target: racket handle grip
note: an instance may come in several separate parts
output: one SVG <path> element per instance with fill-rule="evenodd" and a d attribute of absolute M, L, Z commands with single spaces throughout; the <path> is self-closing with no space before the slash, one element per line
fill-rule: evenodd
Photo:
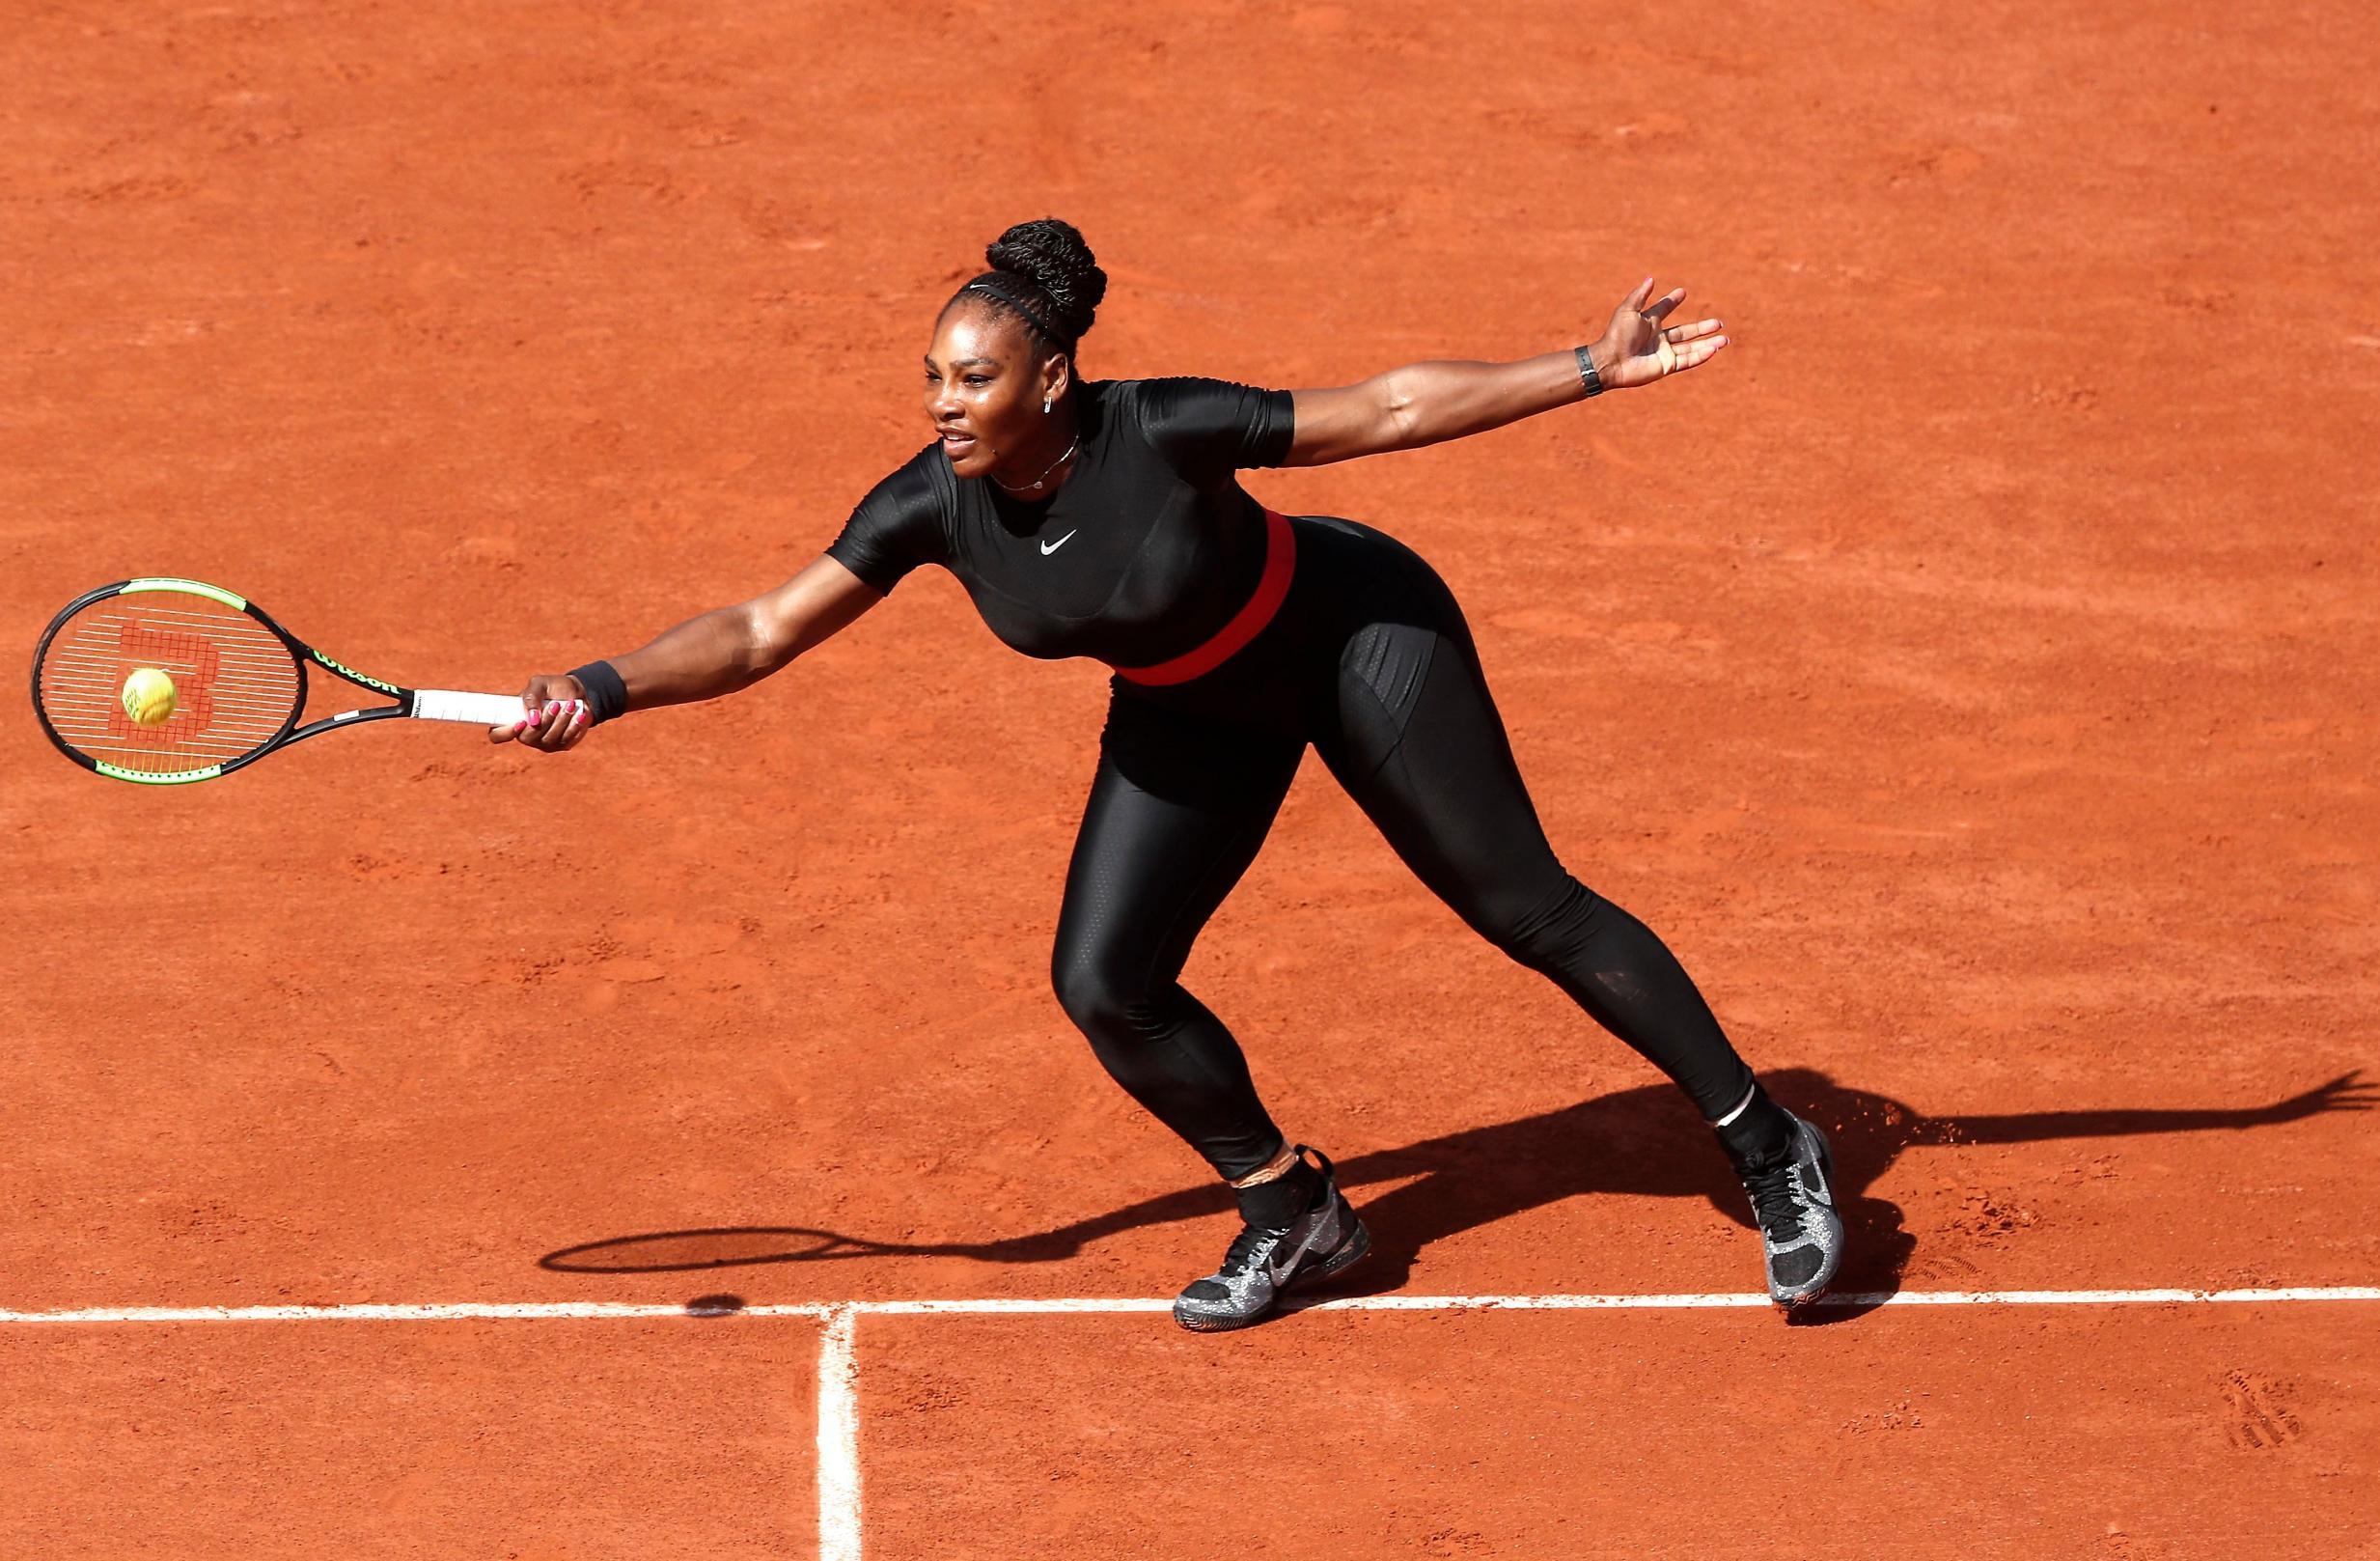
<path fill-rule="evenodd" d="M 432 689 L 415 690 L 408 714 L 416 718 L 474 724 L 490 727 L 513 725 L 528 712 L 519 696 Z"/>

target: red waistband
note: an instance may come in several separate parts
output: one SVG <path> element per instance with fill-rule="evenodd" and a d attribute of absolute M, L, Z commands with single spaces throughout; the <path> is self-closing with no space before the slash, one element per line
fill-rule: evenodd
<path fill-rule="evenodd" d="M 1177 657 L 1148 667 L 1114 669 L 1125 681 L 1144 685 L 1167 685 L 1186 682 L 1207 673 L 1252 641 L 1272 620 L 1287 596 L 1293 571 L 1295 547 L 1292 529 L 1285 516 L 1266 508 L 1266 554 L 1261 575 L 1249 599 L 1209 640 Z"/>

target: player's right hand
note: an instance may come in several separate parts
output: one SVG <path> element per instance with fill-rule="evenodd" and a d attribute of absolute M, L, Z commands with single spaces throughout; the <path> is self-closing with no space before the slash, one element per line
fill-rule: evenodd
<path fill-rule="evenodd" d="M 575 745 L 588 730 L 591 719 L 586 701 L 586 691 L 575 679 L 567 675 L 543 675 L 532 678 L 522 692 L 523 711 L 521 719 L 513 725 L 489 728 L 491 742 L 516 741 L 529 748 L 546 752 L 562 752 Z"/>

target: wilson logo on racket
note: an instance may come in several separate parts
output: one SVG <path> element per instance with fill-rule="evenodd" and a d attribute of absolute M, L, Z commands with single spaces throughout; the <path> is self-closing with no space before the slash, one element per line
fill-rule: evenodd
<path fill-rule="evenodd" d="M 404 692 L 395 685 L 357 672 L 319 652 L 311 652 L 312 655 L 319 663 L 354 683 L 395 696 Z"/>
<path fill-rule="evenodd" d="M 511 725 L 525 712 L 517 696 L 403 687 L 355 671 L 304 644 L 262 610 L 232 592 L 200 581 L 145 576 L 97 588 L 73 600 L 51 621 L 36 648 L 31 686 L 37 716 L 53 744 L 83 767 L 113 778 L 149 785 L 185 784 L 219 777 L 287 745 L 336 728 L 391 718 L 430 719 L 493 727 Z M 302 725 L 310 664 L 393 700 L 389 705 L 346 711 Z M 145 726 L 125 709 L 127 680 L 140 672 L 163 672 L 174 683 L 170 711 Z"/>

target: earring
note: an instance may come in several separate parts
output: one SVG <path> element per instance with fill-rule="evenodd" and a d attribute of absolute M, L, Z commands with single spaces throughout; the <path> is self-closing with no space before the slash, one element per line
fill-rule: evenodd
<path fill-rule="evenodd" d="M 1044 415 L 1050 414 L 1053 409 L 1053 397 L 1049 395 L 1045 395 L 1043 406 Z"/>

